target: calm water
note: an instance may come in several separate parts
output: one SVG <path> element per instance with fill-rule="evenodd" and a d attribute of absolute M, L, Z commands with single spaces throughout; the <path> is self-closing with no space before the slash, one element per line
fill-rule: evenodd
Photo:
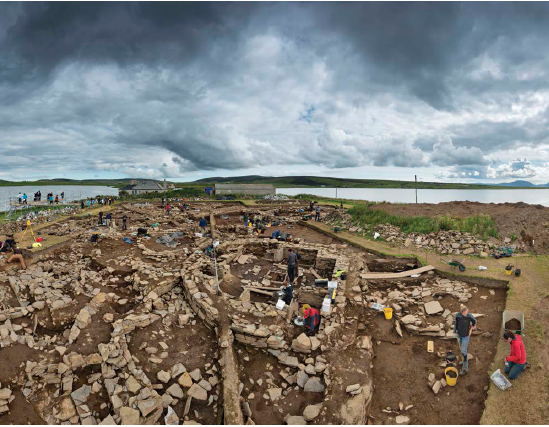
<path fill-rule="evenodd" d="M 537 204 L 549 206 L 549 189 L 474 190 L 425 189 L 418 191 L 418 203 L 435 203 L 455 201 L 470 201 L 488 203 L 508 203 L 524 202 L 530 204 Z M 415 189 L 388 189 L 366 188 L 337 188 L 337 198 L 364 200 L 380 202 L 385 201 L 395 203 L 415 203 Z M 277 194 L 294 195 L 302 193 L 332 198 L 336 198 L 336 188 L 277 188 Z"/>
<path fill-rule="evenodd" d="M 65 200 L 68 201 L 78 200 L 99 195 L 107 195 L 118 196 L 118 189 L 116 188 L 104 186 L 74 186 L 69 185 L 65 186 L 20 186 L 0 187 L 0 211 L 6 210 L 10 197 L 16 197 L 19 192 L 27 194 L 28 200 L 32 201 L 34 193 L 41 190 L 42 196 L 42 200 L 44 200 L 49 192 L 53 192 L 54 196 L 59 195 L 60 200 L 61 198 L 60 194 L 64 191 L 65 193 Z"/>

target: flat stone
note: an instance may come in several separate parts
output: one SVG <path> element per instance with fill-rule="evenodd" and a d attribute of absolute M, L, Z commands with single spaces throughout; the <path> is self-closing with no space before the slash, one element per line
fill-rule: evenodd
<path fill-rule="evenodd" d="M 323 392 L 325 388 L 318 378 L 314 377 L 308 379 L 304 386 L 304 391 L 309 392 Z"/>
<path fill-rule="evenodd" d="M 188 372 L 185 372 L 179 377 L 178 382 L 182 387 L 188 388 L 192 386 L 193 384 L 192 378 L 191 377 Z"/>
<path fill-rule="evenodd" d="M 322 404 L 319 404 L 315 405 L 308 405 L 305 409 L 303 413 L 303 416 L 306 421 L 311 421 L 318 417 L 322 408 Z"/>
<path fill-rule="evenodd" d="M 157 376 L 158 380 L 165 384 L 169 382 L 171 378 L 171 374 L 165 371 L 159 371 L 157 374 Z"/>
<path fill-rule="evenodd" d="M 360 384 L 356 383 L 357 384 L 353 384 L 346 387 L 346 391 L 347 393 L 351 393 L 360 389 Z"/>
<path fill-rule="evenodd" d="M 74 405 L 72 400 L 68 397 L 65 397 L 61 402 L 58 408 L 58 413 L 55 417 L 61 421 L 68 421 L 68 420 L 76 415 L 76 409 Z"/>
<path fill-rule="evenodd" d="M 398 415 L 396 418 L 396 424 L 407 424 L 411 421 L 410 420 L 408 416 L 401 415 Z"/>
<path fill-rule="evenodd" d="M 267 391 L 271 400 L 274 401 L 281 397 L 282 392 L 282 388 L 271 388 L 267 390 Z"/>
<path fill-rule="evenodd" d="M 199 368 L 198 368 L 189 373 L 189 374 L 194 381 L 197 382 L 202 378 L 201 372 Z"/>
<path fill-rule="evenodd" d="M 417 320 L 416 316 L 410 314 L 405 316 L 400 319 L 400 322 L 405 325 L 411 324 L 416 322 Z"/>
<path fill-rule="evenodd" d="M 178 363 L 172 367 L 171 371 L 171 375 L 173 378 L 177 377 L 183 373 L 186 372 L 186 368 L 182 363 Z"/>
<path fill-rule="evenodd" d="M 71 393 L 71 396 L 76 406 L 77 405 L 78 406 L 86 402 L 86 401 L 88 397 L 91 392 L 91 387 L 87 385 L 83 385 L 83 386 L 76 390 Z"/>
<path fill-rule="evenodd" d="M 127 388 L 130 392 L 135 394 L 136 393 L 140 390 L 142 386 L 141 385 L 133 376 L 130 376 L 126 381 L 126 386 Z"/>
<path fill-rule="evenodd" d="M 296 382 L 298 386 L 302 388 L 304 387 L 306 382 L 308 381 L 309 377 L 305 372 L 300 370 L 297 374 L 296 377 Z"/>
<path fill-rule="evenodd" d="M 178 384 L 174 383 L 166 390 L 171 396 L 181 399 L 184 397 L 184 392 L 180 386 Z"/>
<path fill-rule="evenodd" d="M 308 423 L 307 422 L 303 416 L 288 416 L 286 419 L 286 424 L 289 425 L 305 425 Z"/>
<path fill-rule="evenodd" d="M 193 384 L 189 389 L 186 394 L 194 399 L 201 401 L 205 401 L 208 399 L 207 392 L 206 390 L 197 384 Z"/>
<path fill-rule="evenodd" d="M 158 395 L 156 395 L 144 400 L 140 400 L 137 405 L 142 415 L 145 417 L 159 407 L 162 406 L 162 401 Z"/>
<path fill-rule="evenodd" d="M 428 315 L 432 315 L 443 312 L 444 310 L 440 303 L 437 301 L 432 301 L 425 303 L 424 307 L 426 312 Z"/>
<path fill-rule="evenodd" d="M 120 410 L 121 425 L 139 425 L 140 423 L 140 413 L 138 410 L 128 407 L 121 407 Z"/>

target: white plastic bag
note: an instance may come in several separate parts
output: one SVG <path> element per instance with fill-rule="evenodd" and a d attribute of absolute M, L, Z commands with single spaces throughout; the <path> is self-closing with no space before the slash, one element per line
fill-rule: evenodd
<path fill-rule="evenodd" d="M 381 235 L 377 232 L 375 232 L 374 235 L 374 240 L 376 239 Z"/>
<path fill-rule="evenodd" d="M 500 369 L 497 369 L 490 377 L 492 381 L 500 390 L 504 391 L 513 385 L 509 382 L 509 381 L 500 371 Z"/>
<path fill-rule="evenodd" d="M 483 271 L 488 269 L 486 268 L 488 267 L 483 266 L 479 266 L 478 269 L 479 270 Z"/>

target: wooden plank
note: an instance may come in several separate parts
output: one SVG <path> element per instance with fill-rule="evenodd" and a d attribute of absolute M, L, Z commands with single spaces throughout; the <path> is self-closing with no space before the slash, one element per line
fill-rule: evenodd
<path fill-rule="evenodd" d="M 402 272 L 394 273 L 366 273 L 359 275 L 363 279 L 370 279 L 368 280 L 377 279 L 393 279 L 400 278 L 409 277 L 415 274 L 420 274 L 425 272 L 430 271 L 435 269 L 435 266 L 430 265 L 419 268 Z"/>
<path fill-rule="evenodd" d="M 261 286 L 243 285 L 242 287 L 245 289 L 256 289 L 265 290 L 270 291 L 268 290 L 276 291 L 280 290 L 280 288 L 272 287 Z"/>
<path fill-rule="evenodd" d="M 260 294 L 269 296 L 273 296 L 274 294 L 274 292 L 268 292 L 260 289 L 250 288 L 246 288 L 248 289 L 252 292 L 254 292 Z"/>
<path fill-rule="evenodd" d="M 322 277 L 320 277 L 320 276 L 312 266 L 309 270 L 310 273 L 314 275 L 313 276 L 317 279 L 322 279 Z"/>

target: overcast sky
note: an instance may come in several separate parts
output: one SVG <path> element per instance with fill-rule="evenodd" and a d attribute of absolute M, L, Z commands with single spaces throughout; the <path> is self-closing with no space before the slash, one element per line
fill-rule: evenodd
<path fill-rule="evenodd" d="M 540 183 L 549 182 L 549 3 L 50 3 L 1 3 L 0 8 L 0 179 L 145 177 L 189 180 L 203 177 L 252 174 L 275 175 L 316 175 L 363 178 L 410 179 L 417 173 L 422 180 L 497 182 L 525 179 Z"/>

